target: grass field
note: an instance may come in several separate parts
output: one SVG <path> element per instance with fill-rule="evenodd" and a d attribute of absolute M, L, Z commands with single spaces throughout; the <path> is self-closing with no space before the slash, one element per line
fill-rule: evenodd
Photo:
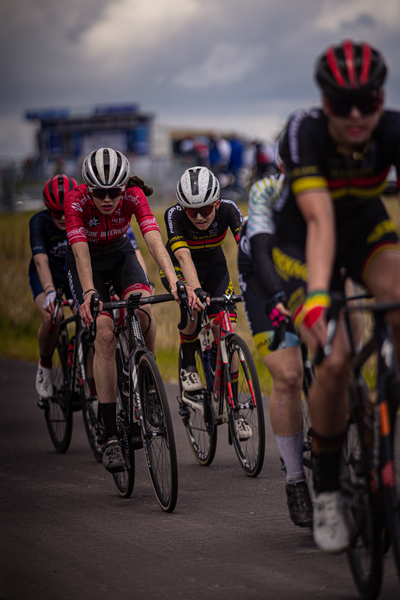
<path fill-rule="evenodd" d="M 36 338 L 39 320 L 28 283 L 28 267 L 31 256 L 29 241 L 29 221 L 33 213 L 0 214 L 0 288 L 1 292 L 0 319 L 0 355 L 35 362 L 39 359 Z M 177 358 L 179 343 L 177 324 L 179 320 L 179 310 L 177 305 L 173 302 L 153 307 L 153 312 L 157 325 L 157 360 L 164 381 L 177 381 Z M 247 325 L 242 305 L 238 304 L 238 325 L 237 332 L 245 339 L 253 353 L 259 374 L 263 391 L 268 392 L 270 388 L 270 381 L 266 375 L 266 371 L 257 355 Z M 132 225 L 148 268 L 149 277 L 156 283 L 156 293 L 165 293 L 158 274 L 158 269 L 148 252 L 135 220 Z M 232 235 L 229 234 L 224 244 L 224 250 L 236 292 L 240 292 L 238 281 L 236 260 L 237 254 L 237 247 Z M 400 232 L 400 210 L 396 197 L 389 197 L 384 200 L 388 210 Z M 152 208 L 160 227 L 163 239 L 166 240 L 164 221 L 163 217 L 166 206 Z M 247 204 L 241 204 L 240 209 L 247 215 Z"/>

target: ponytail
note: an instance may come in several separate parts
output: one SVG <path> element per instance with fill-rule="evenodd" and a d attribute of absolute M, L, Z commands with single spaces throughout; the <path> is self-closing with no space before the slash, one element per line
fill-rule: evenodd
<path fill-rule="evenodd" d="M 153 193 L 153 188 L 149 186 L 145 185 L 144 181 L 134 174 L 131 174 L 127 183 L 126 188 L 137 187 L 141 188 L 145 195 L 146 196 L 151 196 Z"/>

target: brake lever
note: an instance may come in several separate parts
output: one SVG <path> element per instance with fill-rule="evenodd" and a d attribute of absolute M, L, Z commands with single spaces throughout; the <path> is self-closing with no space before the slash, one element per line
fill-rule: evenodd
<path fill-rule="evenodd" d="M 181 301 L 180 306 L 180 311 L 181 315 L 180 322 L 177 329 L 182 330 L 187 326 L 188 317 L 188 313 L 192 322 L 195 320 L 192 310 L 188 302 L 188 298 L 185 285 L 182 281 L 177 281 L 177 289 L 178 295 Z"/>

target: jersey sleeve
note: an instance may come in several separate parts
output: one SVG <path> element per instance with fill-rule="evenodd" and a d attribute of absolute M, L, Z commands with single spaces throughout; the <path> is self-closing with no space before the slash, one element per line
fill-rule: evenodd
<path fill-rule="evenodd" d="M 176 205 L 169 208 L 165 213 L 164 218 L 167 231 L 168 240 L 168 244 L 172 252 L 174 252 L 181 248 L 189 248 L 181 222 L 180 216 L 182 215 L 182 209 Z"/>
<path fill-rule="evenodd" d="M 64 202 L 64 206 L 66 229 L 68 242 L 72 245 L 78 242 L 88 242 L 85 229 L 85 219 L 86 207 L 84 201 L 84 194 L 79 188 L 84 186 L 79 186 L 67 194 Z"/>
<path fill-rule="evenodd" d="M 43 212 L 35 214 L 29 221 L 30 239 L 30 244 L 33 256 L 40 254 L 47 254 L 45 242 L 45 218 Z"/>
<path fill-rule="evenodd" d="M 277 198 L 283 187 L 284 176 L 277 177 L 275 176 L 265 178 L 254 183 L 249 192 L 249 207 L 247 225 L 247 236 L 249 240 L 256 235 L 261 234 L 272 234 L 276 231 L 273 217 L 273 207 Z"/>
<path fill-rule="evenodd" d="M 137 187 L 127 189 L 123 199 L 125 204 L 125 205 L 129 222 L 132 215 L 135 215 L 142 234 L 143 236 L 150 231 L 160 231 L 158 224 L 151 210 L 146 197 L 141 188 Z"/>
<path fill-rule="evenodd" d="M 240 210 L 237 206 L 237 205 L 233 203 L 234 204 L 234 208 L 232 218 L 230 225 L 231 230 L 234 236 L 236 243 L 239 243 L 239 237 L 240 229 L 244 221 Z"/>
<path fill-rule="evenodd" d="M 296 196 L 301 193 L 305 192 L 328 189 L 328 184 L 326 179 L 322 174 L 320 164 L 320 160 L 324 153 L 319 151 L 319 145 L 317 139 L 317 129 L 321 121 L 316 119 L 321 115 L 318 111 L 298 111 L 289 121 L 287 131 L 287 142 L 290 160 L 286 166 L 288 170 L 292 192 Z"/>

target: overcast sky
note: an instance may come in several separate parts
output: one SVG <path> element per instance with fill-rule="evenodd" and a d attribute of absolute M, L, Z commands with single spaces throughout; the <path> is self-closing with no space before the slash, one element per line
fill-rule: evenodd
<path fill-rule="evenodd" d="M 400 108 L 400 0 L 2 0 L 0 7 L 1 83 L 0 106 L 0 155 L 24 156 L 32 152 L 34 126 L 24 120 L 25 109 L 59 107 L 88 108 L 97 104 L 139 102 L 142 110 L 154 113 L 164 125 L 226 129 L 268 140 L 273 138 L 292 110 L 318 102 L 318 92 L 313 81 L 313 68 L 316 56 L 328 45 L 349 37 L 355 40 L 365 40 L 382 50 L 388 63 L 387 106 Z"/>

